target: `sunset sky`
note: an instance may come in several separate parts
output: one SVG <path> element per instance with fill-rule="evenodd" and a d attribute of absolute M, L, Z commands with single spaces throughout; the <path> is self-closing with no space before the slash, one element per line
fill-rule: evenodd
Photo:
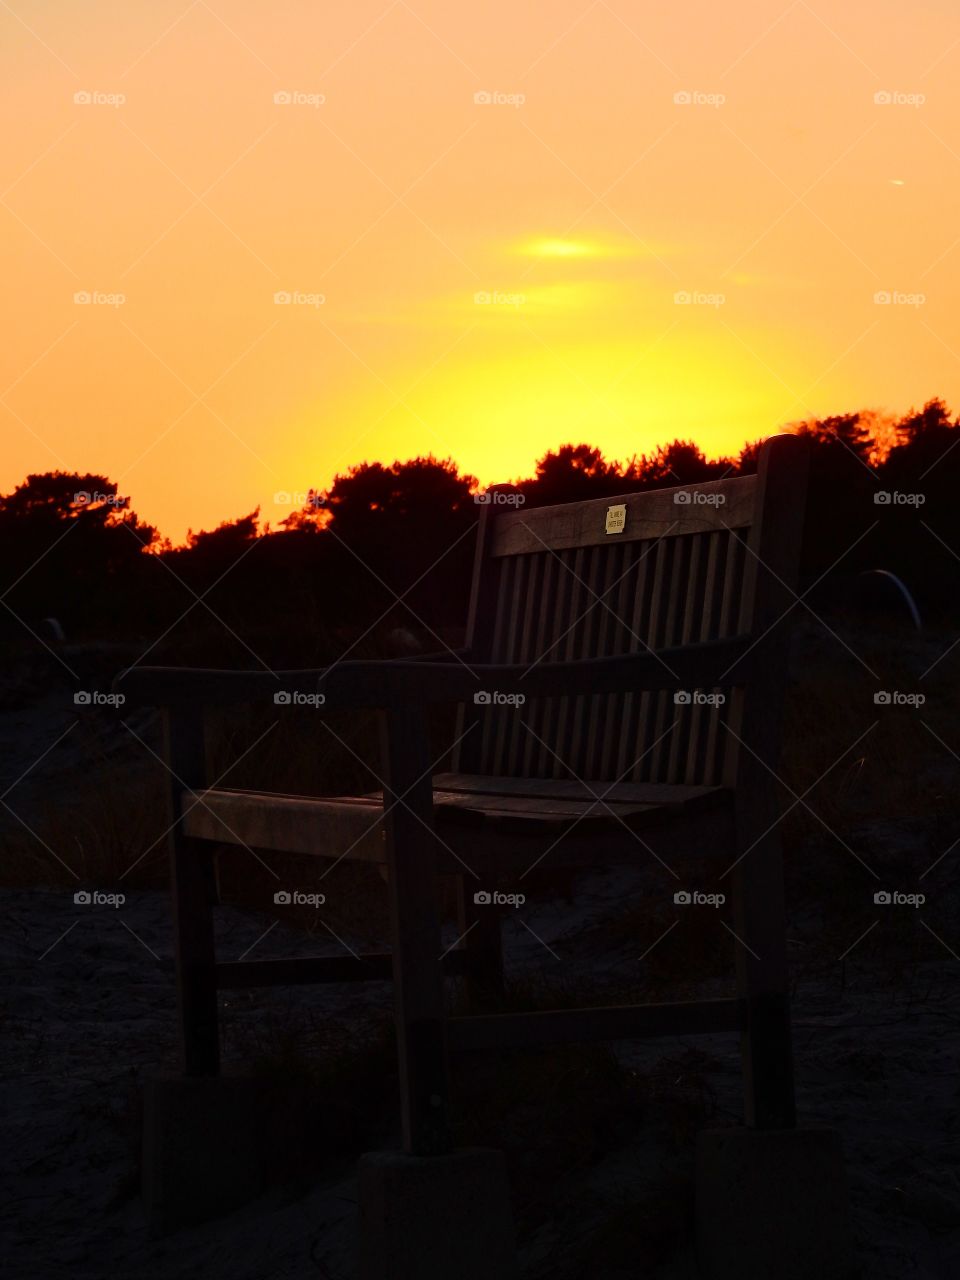
<path fill-rule="evenodd" d="M 621 458 L 691 435 L 709 453 L 729 451 L 794 419 L 866 407 L 900 413 L 936 394 L 960 408 L 960 75 L 960 8 L 946 0 L 908 5 L 885 0 L 639 4 L 554 0 L 549 4 L 355 0 L 348 4 L 253 0 L 131 3 L 4 0 L 0 8 L 5 119 L 0 246 L 7 331 L 0 353 L 1 493 L 34 471 L 100 471 L 173 541 L 254 509 L 274 524 L 290 513 L 272 495 L 308 490 L 360 460 L 449 455 L 484 483 L 527 475 L 546 448 L 584 439 Z"/>

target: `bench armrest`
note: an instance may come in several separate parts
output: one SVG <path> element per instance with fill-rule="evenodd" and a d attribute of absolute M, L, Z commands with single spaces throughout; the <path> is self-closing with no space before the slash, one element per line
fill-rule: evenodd
<path fill-rule="evenodd" d="M 739 637 L 659 651 L 599 658 L 535 664 L 468 664 L 462 660 L 441 662 L 412 659 L 347 661 L 322 669 L 275 672 L 143 667 L 126 669 L 114 680 L 114 690 L 137 702 L 154 705 L 254 702 L 317 705 L 330 710 L 367 707 L 382 708 L 408 702 L 474 702 L 478 693 L 521 694 L 526 697 L 608 693 L 649 690 L 692 690 L 744 684 L 757 654 L 751 637 Z"/>

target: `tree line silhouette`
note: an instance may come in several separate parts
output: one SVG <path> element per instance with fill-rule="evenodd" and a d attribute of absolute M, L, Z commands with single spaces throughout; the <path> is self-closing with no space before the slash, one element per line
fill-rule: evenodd
<path fill-rule="evenodd" d="M 209 531 L 189 533 L 184 546 L 174 547 L 138 516 L 108 477 L 57 472 L 32 475 L 0 501 L 0 636 L 6 647 L 50 642 L 52 617 L 69 641 L 128 641 L 150 645 L 149 662 L 196 661 L 251 665 L 252 655 L 273 665 L 324 660 L 353 644 L 355 658 L 381 651 L 385 636 L 403 627 L 434 649 L 461 625 L 467 608 L 479 485 L 452 461 L 426 456 L 403 462 L 358 464 L 275 524 L 258 509 Z M 865 570 L 883 568 L 902 578 L 927 616 L 950 619 L 960 588 L 960 422 L 939 398 L 895 421 L 862 411 L 792 425 L 811 442 L 811 477 L 801 579 L 813 602 L 843 595 L 847 584 Z M 737 456 L 708 459 L 694 442 L 678 440 L 624 463 L 606 459 L 595 446 L 567 444 L 542 456 L 533 475 L 508 486 L 529 507 L 748 474 L 755 469 L 758 443 L 747 445 Z"/>

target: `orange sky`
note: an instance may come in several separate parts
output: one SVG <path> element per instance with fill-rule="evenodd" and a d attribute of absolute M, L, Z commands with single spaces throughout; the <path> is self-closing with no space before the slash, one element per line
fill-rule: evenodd
<path fill-rule="evenodd" d="M 0 9 L 5 131 L 0 213 L 7 336 L 0 350 L 1 492 L 36 470 L 101 471 L 172 539 L 260 507 L 274 524 L 289 513 L 272 495 L 326 484 L 334 472 L 364 459 L 450 454 L 484 483 L 529 473 L 545 449 L 583 438 L 622 458 L 683 435 L 718 453 L 801 417 L 868 406 L 901 412 L 937 393 L 958 408 L 960 341 L 951 311 L 960 284 L 960 11 L 955 4 L 696 2 L 672 6 L 560 0 L 547 4 L 353 1 L 349 4 L 160 0 L 124 6 L 14 0 Z"/>

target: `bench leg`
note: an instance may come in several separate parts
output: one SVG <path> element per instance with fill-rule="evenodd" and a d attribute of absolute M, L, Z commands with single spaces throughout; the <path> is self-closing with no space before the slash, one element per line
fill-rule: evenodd
<path fill-rule="evenodd" d="M 778 833 L 774 829 L 760 837 L 733 872 L 733 926 L 739 940 L 736 950 L 737 986 L 739 997 L 745 1002 L 746 1022 L 741 1042 L 745 1095 L 745 1124 L 756 1129 L 785 1129 L 794 1127 L 796 1122 L 786 952 L 786 931 L 781 848 Z M 740 827 L 740 849 L 749 848 L 752 842 L 748 834 L 753 824 L 745 822 Z"/>
<path fill-rule="evenodd" d="M 470 968 L 464 982 L 470 1007 L 481 1008 L 502 1003 L 504 994 L 504 983 L 502 949 L 501 916 L 499 908 L 493 904 L 476 903 L 474 898 L 477 882 L 474 877 L 461 874 L 456 877 L 457 911 L 457 926 L 462 948 L 469 956 Z"/>
<path fill-rule="evenodd" d="M 216 898 L 212 845 L 207 842 L 188 839 L 181 830 L 180 811 L 182 790 L 203 785 L 205 767 L 202 713 L 198 710 L 178 708 L 167 713 L 165 725 L 166 760 L 171 774 L 169 781 L 170 830 L 169 839 L 179 1025 L 182 1069 L 186 1076 L 216 1075 L 219 1071 L 219 1035 L 212 906 Z"/>
<path fill-rule="evenodd" d="M 385 716 L 385 827 L 391 903 L 395 1016 L 398 1044 L 403 1144 L 406 1153 L 419 1156 L 442 1155 L 451 1149 L 447 1121 L 448 1092 L 443 1014 L 443 990 L 437 849 L 432 834 L 432 785 L 427 728 L 423 710 L 409 704 L 390 709 Z"/>

